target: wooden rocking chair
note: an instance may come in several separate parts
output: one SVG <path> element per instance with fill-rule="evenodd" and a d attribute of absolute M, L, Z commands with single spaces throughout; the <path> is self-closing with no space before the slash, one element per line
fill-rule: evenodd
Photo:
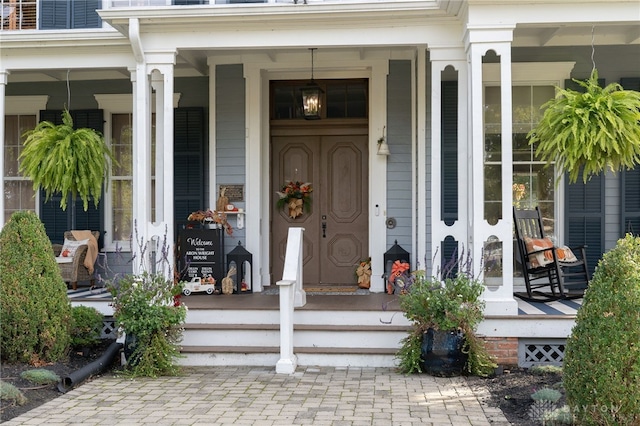
<path fill-rule="evenodd" d="M 526 287 L 526 293 L 520 292 L 513 293 L 519 298 L 530 301 L 544 302 L 562 299 L 582 297 L 590 280 L 586 258 L 585 245 L 573 248 L 563 247 L 556 247 L 550 239 L 545 236 L 541 214 L 538 207 L 528 210 L 513 208 L 514 222 L 519 256 L 518 260 L 521 264 Z"/>

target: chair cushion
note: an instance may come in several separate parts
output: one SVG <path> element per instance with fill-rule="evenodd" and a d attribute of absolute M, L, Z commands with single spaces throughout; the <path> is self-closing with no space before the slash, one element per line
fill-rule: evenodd
<path fill-rule="evenodd" d="M 535 251 L 554 248 L 554 245 L 550 238 L 546 237 L 541 239 L 536 239 L 528 237 L 525 237 L 525 241 L 527 252 L 530 253 Z M 550 249 L 545 251 L 532 254 L 529 255 L 530 262 L 532 267 L 544 266 L 553 262 L 553 255 Z M 577 258 L 569 247 L 565 246 L 556 249 L 556 256 L 559 261 L 569 262 L 573 262 L 577 261 Z"/>
<path fill-rule="evenodd" d="M 73 258 L 76 252 L 80 246 L 88 244 L 88 239 L 76 241 L 65 239 L 63 246 L 60 253 L 60 257 L 64 257 Z"/>

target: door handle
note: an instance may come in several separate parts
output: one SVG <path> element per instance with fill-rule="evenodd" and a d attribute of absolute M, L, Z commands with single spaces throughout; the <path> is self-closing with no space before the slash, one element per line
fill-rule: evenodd
<path fill-rule="evenodd" d="M 322 225 L 322 237 L 325 238 L 326 238 L 326 229 L 327 225 L 326 222 L 323 221 L 321 227 Z"/>

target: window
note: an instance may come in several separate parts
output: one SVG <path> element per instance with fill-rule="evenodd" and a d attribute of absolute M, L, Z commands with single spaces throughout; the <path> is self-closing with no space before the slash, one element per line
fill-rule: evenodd
<path fill-rule="evenodd" d="M 118 164 L 113 164 L 111 172 L 109 200 L 111 207 L 111 222 L 106 224 L 111 235 L 112 243 L 119 243 L 124 250 L 129 250 L 128 243 L 133 233 L 133 122 L 133 117 L 131 113 L 111 114 L 111 148 L 113 156 Z M 152 151 L 151 155 L 152 161 L 151 168 L 155 171 L 155 129 L 152 133 Z M 155 180 L 152 175 L 152 206 L 155 206 Z M 155 114 L 152 114 L 152 128 L 155 128 Z M 155 217 L 155 207 L 152 211 L 152 218 Z"/>
<path fill-rule="evenodd" d="M 366 118 L 368 114 L 368 83 L 366 79 L 356 80 L 318 80 L 314 81 L 323 89 L 321 104 L 326 107 L 321 109 L 322 118 Z M 301 91 L 308 83 L 297 81 L 272 81 L 271 86 L 271 97 L 272 101 L 271 118 L 275 120 L 288 119 L 303 119 Z"/>
<path fill-rule="evenodd" d="M 33 188 L 32 181 L 27 178 L 20 175 L 18 157 L 22 151 L 24 139 L 23 134 L 27 131 L 33 129 L 36 125 L 36 115 L 6 115 L 5 120 L 4 166 L 4 218 L 6 223 L 14 212 L 24 210 L 36 211 L 36 200 Z"/>
<path fill-rule="evenodd" d="M 539 160 L 535 153 L 536 147 L 529 145 L 526 136 L 539 120 L 542 113 L 539 107 L 556 94 L 553 86 L 545 85 L 543 86 L 514 86 L 512 90 L 513 104 L 512 108 L 513 140 L 513 199 L 514 205 L 525 208 L 540 206 L 543 216 L 545 231 L 548 235 L 556 235 L 555 221 L 555 195 L 554 168 Z M 502 183 L 500 177 L 501 166 L 500 103 L 500 87 L 485 87 L 485 144 L 484 153 L 485 175 L 485 219 L 495 224 L 501 215 L 501 200 Z"/>

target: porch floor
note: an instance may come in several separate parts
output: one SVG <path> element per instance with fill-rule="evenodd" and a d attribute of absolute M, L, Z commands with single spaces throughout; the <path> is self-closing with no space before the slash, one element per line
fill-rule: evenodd
<path fill-rule="evenodd" d="M 372 311 L 399 311 L 397 296 L 380 293 L 359 294 L 352 293 L 325 295 L 307 294 L 307 302 L 305 306 L 297 309 L 304 310 Z M 235 310 L 279 310 L 279 295 L 259 293 L 255 293 L 224 295 L 207 295 L 203 292 L 181 297 L 183 301 L 189 308 L 196 309 Z M 528 302 L 515 298 L 518 304 L 518 316 L 551 316 L 574 317 L 582 303 L 582 299 L 564 300 L 544 303 Z M 86 287 L 79 287 L 78 290 L 67 290 L 68 297 L 74 302 L 104 302 L 110 300 L 111 296 L 104 288 L 90 289 Z"/>

